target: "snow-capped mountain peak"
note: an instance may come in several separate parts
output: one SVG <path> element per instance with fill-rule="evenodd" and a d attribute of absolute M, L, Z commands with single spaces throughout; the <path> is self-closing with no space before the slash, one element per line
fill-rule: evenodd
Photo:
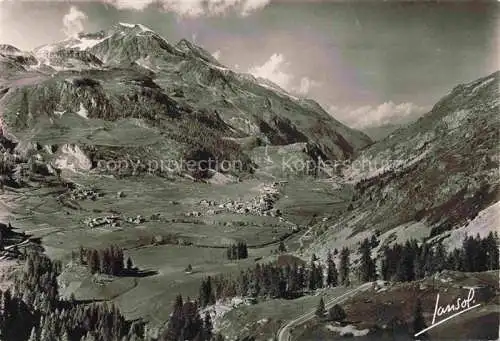
<path fill-rule="evenodd" d="M 119 25 L 120 25 L 127 28 L 136 29 L 136 28 L 142 31 L 143 32 L 151 32 L 155 33 L 154 31 L 147 27 L 141 24 L 133 24 L 120 22 Z"/>

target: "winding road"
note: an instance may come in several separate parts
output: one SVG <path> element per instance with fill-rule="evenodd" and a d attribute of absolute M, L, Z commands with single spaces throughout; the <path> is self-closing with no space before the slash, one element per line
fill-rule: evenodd
<path fill-rule="evenodd" d="M 309 312 L 300 316 L 281 327 L 277 334 L 277 341 L 292 341 L 291 334 L 292 329 L 314 318 L 315 314 L 315 309 Z M 332 307 L 336 304 L 341 303 L 345 301 L 349 298 L 355 296 L 357 293 L 366 289 L 374 284 L 371 282 L 362 285 L 341 295 L 331 299 L 325 302 L 326 311 Z"/>

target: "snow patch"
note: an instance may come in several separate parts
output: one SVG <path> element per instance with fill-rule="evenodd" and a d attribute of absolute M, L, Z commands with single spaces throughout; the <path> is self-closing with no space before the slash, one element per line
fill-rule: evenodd
<path fill-rule="evenodd" d="M 41 66 L 43 64 L 49 65 L 50 67 L 50 56 L 52 52 L 56 49 L 56 47 L 52 45 L 46 45 L 36 49 L 35 49 L 33 53 L 35 57 L 38 60 L 39 64 L 35 67 Z"/>
<path fill-rule="evenodd" d="M 56 46 L 48 44 L 49 45 L 44 45 L 34 50 L 35 54 L 35 55 L 39 53 L 41 53 L 41 54 L 53 52 L 56 48 Z"/>
<path fill-rule="evenodd" d="M 80 103 L 80 108 L 78 112 L 76 113 L 80 116 L 86 119 L 88 119 L 88 111 L 83 105 L 83 103 Z"/>
<path fill-rule="evenodd" d="M 155 33 L 151 29 L 141 24 L 132 24 L 120 22 L 119 24 L 124 27 L 131 28 L 138 28 L 143 32 L 151 32 Z"/>
<path fill-rule="evenodd" d="M 152 64 L 150 56 L 149 56 L 145 58 L 141 57 L 141 58 L 136 60 L 135 63 L 140 66 L 153 72 L 156 72 L 153 70 L 154 66 L 153 64 Z"/>
<path fill-rule="evenodd" d="M 81 39 L 79 43 L 70 47 L 81 50 L 86 50 L 91 48 L 102 42 L 108 38 L 107 36 L 106 38 L 100 39 L 86 39 L 88 38 Z"/>
<path fill-rule="evenodd" d="M 149 28 L 141 24 L 137 24 L 139 25 L 135 25 L 137 26 L 144 32 L 155 32 L 153 31 Z"/>
<path fill-rule="evenodd" d="M 119 24 L 122 26 L 130 28 L 134 28 L 135 26 L 134 24 L 124 23 L 120 22 Z"/>

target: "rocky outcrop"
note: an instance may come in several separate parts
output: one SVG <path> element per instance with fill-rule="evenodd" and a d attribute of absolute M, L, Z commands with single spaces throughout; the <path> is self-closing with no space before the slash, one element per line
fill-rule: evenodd
<path fill-rule="evenodd" d="M 63 145 L 58 151 L 54 164 L 56 168 L 69 170 L 74 172 L 81 171 L 89 171 L 92 167 L 92 163 L 91 161 L 80 148 L 79 146 L 73 145 Z"/>

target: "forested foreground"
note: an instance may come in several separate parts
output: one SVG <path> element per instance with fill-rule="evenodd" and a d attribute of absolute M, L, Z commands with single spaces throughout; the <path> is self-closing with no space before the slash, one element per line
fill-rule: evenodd
<path fill-rule="evenodd" d="M 465 272 L 478 272 L 499 269 L 498 235 L 490 233 L 487 238 L 482 239 L 478 236 L 474 237 L 467 237 L 463 240 L 462 247 L 447 252 L 444 246 L 440 243 L 433 247 L 411 239 L 404 244 L 396 243 L 390 246 L 383 246 L 380 250 L 380 272 L 377 272 L 376 260 L 371 255 L 374 248 L 378 246 L 379 241 L 374 238 L 364 240 L 360 245 L 358 250 L 360 257 L 358 264 L 351 264 L 351 251 L 347 248 L 343 248 L 340 252 L 336 250 L 329 252 L 325 264 L 322 264 L 314 254 L 309 264 L 304 266 L 295 264 L 280 266 L 274 263 L 266 264 L 258 264 L 252 269 L 242 272 L 236 276 L 220 275 L 206 278 L 201 284 L 199 301 L 201 306 L 213 304 L 217 300 L 240 296 L 279 298 L 294 298 L 324 287 L 334 287 L 338 285 L 350 285 L 353 278 L 362 283 L 379 279 L 395 282 L 405 282 L 417 280 L 430 276 L 443 270 L 449 270 Z M 338 253 L 338 266 L 334 259 Z"/>
<path fill-rule="evenodd" d="M 0 294 L 1 298 L 0 331 L 4 341 L 74 341 L 80 341 L 142 340 L 144 328 L 143 323 L 126 321 L 117 308 L 111 303 L 93 303 L 89 304 L 79 303 L 73 300 L 65 301 L 59 299 L 57 277 L 60 273 L 62 265 L 58 262 L 54 262 L 37 252 L 29 252 L 27 256 L 25 265 L 21 274 L 17 276 L 13 286 Z"/>
<path fill-rule="evenodd" d="M 26 261 L 22 273 L 17 276 L 11 288 L 0 292 L 0 340 L 5 341 L 133 341 L 154 340 L 145 335 L 145 325 L 140 321 L 126 321 L 116 306 L 107 302 L 79 302 L 72 299 L 66 301 L 59 298 L 57 277 L 61 271 L 61 263 L 52 261 L 45 256 L 37 252 L 31 252 L 26 255 Z M 212 324 L 208 315 L 202 320 L 198 312 L 197 302 L 185 301 L 179 296 L 174 307 L 174 314 L 160 337 L 158 341 L 190 340 L 205 341 L 217 338 L 212 333 Z"/>
<path fill-rule="evenodd" d="M 410 281 L 423 278 L 445 269 L 469 272 L 475 272 L 499 269 L 498 238 L 496 234 L 491 234 L 485 239 L 466 237 L 461 248 L 448 253 L 440 243 L 433 248 L 413 240 L 402 245 L 396 244 L 381 249 L 381 273 L 377 273 L 375 261 L 371 256 L 373 249 L 378 246 L 378 241 L 374 238 L 362 242 L 359 247 L 360 258 L 358 264 L 350 264 L 350 250 L 346 248 L 329 254 L 324 265 L 314 255 L 308 265 L 288 264 L 282 267 L 275 263 L 259 264 L 235 277 L 220 275 L 204 279 L 201 283 L 198 300 L 183 299 L 179 294 L 174 304 L 171 315 L 157 341 L 196 341 L 223 340 L 222 336 L 213 332 L 210 314 L 200 315 L 200 308 L 213 304 L 218 300 L 237 296 L 260 298 L 294 298 L 327 286 L 349 285 L 352 278 L 356 278 L 360 282 L 368 282 L 379 278 L 390 281 Z M 145 332 L 145 324 L 141 321 L 126 321 L 116 306 L 108 302 L 81 302 L 73 299 L 63 300 L 59 299 L 57 278 L 61 271 L 61 263 L 52 261 L 42 254 L 35 251 L 27 253 L 24 268 L 15 278 L 14 283 L 10 288 L 0 293 L 0 341 L 134 341 L 153 340 Z M 121 265 L 110 262 L 109 270 L 103 273 L 114 273 L 113 263 L 119 271 L 123 271 L 123 253 L 117 248 L 110 248 L 109 254 L 117 253 L 118 257 L 105 257 L 112 259 L 120 259 Z M 91 251 L 84 253 L 89 255 L 97 253 Z M 339 260 L 337 269 L 336 254 Z"/>

